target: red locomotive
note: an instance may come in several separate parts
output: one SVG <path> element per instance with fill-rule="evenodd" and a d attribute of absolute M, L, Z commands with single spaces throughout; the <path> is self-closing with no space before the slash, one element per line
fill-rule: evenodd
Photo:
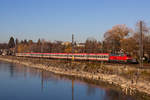
<path fill-rule="evenodd" d="M 133 58 L 129 55 L 121 53 L 122 54 L 110 54 L 109 59 L 110 62 L 119 62 L 132 63 L 137 63 L 137 60 L 134 58 Z"/>

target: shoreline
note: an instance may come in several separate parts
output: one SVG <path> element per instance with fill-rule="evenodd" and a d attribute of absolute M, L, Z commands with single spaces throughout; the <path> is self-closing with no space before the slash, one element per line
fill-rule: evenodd
<path fill-rule="evenodd" d="M 78 70 L 66 69 L 58 67 L 51 66 L 47 65 L 47 66 L 41 63 L 42 64 L 36 64 L 31 61 L 21 61 L 16 59 L 12 59 L 8 57 L 6 57 L 0 56 L 0 60 L 3 61 L 14 63 L 15 63 L 27 66 L 29 67 L 36 68 L 48 71 L 53 73 L 56 74 L 71 76 L 73 76 L 81 78 L 90 79 L 88 80 L 102 81 L 116 86 L 121 88 L 122 91 L 126 94 L 134 95 L 135 94 L 138 92 L 143 94 L 143 93 L 149 97 L 150 95 L 150 82 L 148 81 L 139 81 L 138 83 L 132 82 L 132 80 L 128 79 L 125 78 L 114 74 L 110 75 L 111 74 L 95 73 L 87 72 Z M 29 60 L 32 59 L 34 58 L 32 58 L 25 58 Z M 11 57 L 14 58 L 16 57 Z M 61 66 L 63 65 L 58 65 Z"/>

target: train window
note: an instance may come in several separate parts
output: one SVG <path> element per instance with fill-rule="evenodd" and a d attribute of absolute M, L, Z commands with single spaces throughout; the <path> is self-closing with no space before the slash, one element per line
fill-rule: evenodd
<path fill-rule="evenodd" d="M 80 57 L 80 55 L 75 55 L 75 57 Z"/>
<path fill-rule="evenodd" d="M 93 56 L 93 58 L 98 58 L 95 56 Z"/>

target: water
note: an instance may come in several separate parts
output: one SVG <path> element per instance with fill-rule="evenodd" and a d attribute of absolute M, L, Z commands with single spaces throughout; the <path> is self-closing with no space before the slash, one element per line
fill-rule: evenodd
<path fill-rule="evenodd" d="M 120 92 L 101 86 L 98 86 L 81 81 L 57 75 L 52 74 L 52 73 L 28 67 L 25 67 L 21 65 L 13 64 L 4 62 L 0 62 L 0 100 L 135 100 L 131 97 L 124 95 Z"/>

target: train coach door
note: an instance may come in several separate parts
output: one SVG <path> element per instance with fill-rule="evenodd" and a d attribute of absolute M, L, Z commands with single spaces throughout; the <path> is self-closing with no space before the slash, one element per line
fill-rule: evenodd
<path fill-rule="evenodd" d="M 74 61 L 74 55 L 72 53 L 72 61 Z"/>

